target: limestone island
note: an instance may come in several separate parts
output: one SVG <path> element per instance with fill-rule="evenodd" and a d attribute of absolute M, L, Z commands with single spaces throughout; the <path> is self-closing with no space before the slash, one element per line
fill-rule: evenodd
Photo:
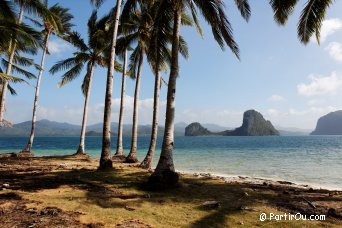
<path fill-rule="evenodd" d="M 342 111 L 335 111 L 323 116 L 318 120 L 316 128 L 311 134 L 312 135 L 342 135 Z"/>
<path fill-rule="evenodd" d="M 267 120 L 265 120 L 261 113 L 254 110 L 249 110 L 244 113 L 243 118 L 243 122 L 242 126 L 233 130 L 228 130 L 220 132 L 212 132 L 205 128 L 198 122 L 192 123 L 185 128 L 185 136 L 262 136 L 279 135 L 279 131 L 275 129 L 271 122 Z"/>

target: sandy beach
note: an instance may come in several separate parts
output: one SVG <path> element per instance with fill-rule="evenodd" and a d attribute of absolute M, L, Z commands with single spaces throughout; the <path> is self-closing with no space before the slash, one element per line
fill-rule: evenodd
<path fill-rule="evenodd" d="M 0 186 L 2 186 L 0 193 L 0 221 L 3 227 L 44 227 L 48 225 L 75 227 L 204 227 L 253 226 L 271 226 L 280 224 L 284 227 L 303 226 L 317 227 L 326 226 L 339 228 L 342 224 L 342 192 L 322 189 L 316 189 L 309 186 L 302 186 L 287 182 L 241 177 L 222 177 L 206 173 L 188 174 L 182 173 L 180 186 L 175 189 L 160 191 L 152 191 L 144 184 L 151 173 L 131 165 L 120 163 L 114 163 L 114 170 L 97 172 L 98 160 L 81 157 L 65 157 L 45 157 L 27 158 L 9 157 L 0 159 Z M 265 221 L 259 221 L 262 213 L 279 215 L 288 214 L 299 214 L 308 216 L 325 215 L 325 221 L 291 220 L 284 220 L 269 219 Z"/>

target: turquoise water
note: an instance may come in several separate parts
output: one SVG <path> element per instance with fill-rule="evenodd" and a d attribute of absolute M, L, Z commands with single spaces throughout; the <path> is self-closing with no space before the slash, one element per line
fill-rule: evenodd
<path fill-rule="evenodd" d="M 314 186 L 336 189 L 342 189 L 342 136 L 299 136 L 297 137 L 176 137 L 174 157 L 176 169 L 180 171 L 193 172 L 207 172 L 224 175 L 237 175 L 266 178 L 291 181 L 296 183 L 307 184 Z M 79 141 L 79 137 L 37 137 L 34 146 L 34 152 L 36 156 L 51 155 L 63 155 L 75 153 Z M 28 138 L 18 137 L 12 138 L 0 138 L 0 153 L 7 152 L 20 151 L 24 146 Z M 88 137 L 86 141 L 86 149 L 88 154 L 95 158 L 99 158 L 101 149 L 101 137 Z M 147 151 L 149 142 L 149 137 L 139 137 L 138 142 L 138 156 L 141 160 Z M 124 138 L 124 145 L 125 153 L 129 153 L 130 143 L 130 138 Z M 158 140 L 157 151 L 154 164 L 156 163 L 160 151 L 161 139 Z M 115 150 L 116 138 L 112 138 L 114 152 Z"/>

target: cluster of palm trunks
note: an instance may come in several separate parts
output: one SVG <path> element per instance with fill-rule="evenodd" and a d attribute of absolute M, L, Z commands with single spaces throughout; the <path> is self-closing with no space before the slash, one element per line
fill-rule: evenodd
<path fill-rule="evenodd" d="M 66 71 L 63 75 L 59 86 L 63 86 L 77 77 L 86 65 L 86 74 L 83 80 L 82 89 L 85 99 L 80 144 L 76 154 L 85 154 L 85 136 L 89 98 L 91 90 L 93 74 L 96 67 L 104 67 L 108 68 L 107 75 L 103 124 L 103 137 L 102 150 L 99 168 L 103 169 L 112 167 L 111 141 L 110 133 L 111 105 L 114 71 L 122 72 L 122 85 L 117 150 L 114 157 L 123 157 L 126 162 L 138 162 L 136 154 L 137 148 L 138 108 L 139 93 L 143 62 L 146 58 L 155 76 L 153 117 L 150 147 L 141 167 L 150 169 L 156 144 L 158 124 L 159 89 L 163 80 L 160 72 L 170 69 L 169 77 L 166 84 L 168 88 L 165 123 L 165 128 L 161 153 L 158 164 L 150 179 L 151 184 L 173 185 L 178 183 L 178 178 L 173 163 L 176 84 L 179 68 L 179 54 L 188 57 L 188 51 L 186 42 L 180 33 L 181 26 L 194 26 L 201 36 L 202 32 L 197 16 L 199 12 L 212 28 L 213 36 L 223 50 L 226 45 L 239 59 L 239 49 L 233 38 L 232 29 L 226 14 L 223 0 L 194 1 L 186 0 L 142 0 L 113 1 L 114 7 L 108 14 L 101 18 L 97 17 L 96 11 L 92 13 L 88 21 L 88 42 L 84 41 L 79 33 L 73 29 L 72 16 L 68 9 L 56 4 L 49 6 L 48 1 L 38 0 L 0 0 L 0 54 L 5 70 L 0 68 L 0 126 L 11 123 L 4 119 L 6 95 L 8 91 L 12 94 L 17 94 L 11 84 L 26 81 L 12 73 L 22 74 L 29 79 L 36 78 L 31 133 L 27 144 L 21 152 L 27 154 L 31 152 L 33 144 L 40 86 L 44 70 L 44 65 L 51 36 L 57 36 L 73 45 L 78 50 L 71 57 L 57 63 L 50 69 L 50 73 L 54 74 L 61 71 Z M 302 11 L 298 26 L 298 35 L 302 43 L 306 44 L 314 33 L 319 40 L 319 33 L 327 8 L 334 2 L 329 0 L 316 1 L 308 0 Z M 134 78 L 136 82 L 134 98 L 134 108 L 131 150 L 127 157 L 123 156 L 122 141 L 122 129 L 125 93 L 125 81 L 127 76 Z M 299 1 L 270 0 L 276 22 L 281 25 L 285 23 Z M 251 12 L 248 0 L 234 0 L 236 5 L 244 19 L 248 22 Z M 42 49 L 41 64 L 35 64 L 32 59 L 23 56 L 23 54 L 37 55 L 38 49 Z M 31 66 L 35 66 L 38 72 L 38 76 L 24 69 Z M 90 0 L 97 7 L 101 7 L 103 0 Z M 14 13 L 17 8 L 19 12 L 18 16 Z M 33 28 L 27 24 L 34 24 Z M 119 63 L 119 58 L 124 63 Z"/>

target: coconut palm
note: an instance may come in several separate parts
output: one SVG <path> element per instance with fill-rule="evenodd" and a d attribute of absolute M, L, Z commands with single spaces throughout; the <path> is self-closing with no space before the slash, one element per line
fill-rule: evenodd
<path fill-rule="evenodd" d="M 13 2 L 17 4 L 19 6 L 20 10 L 19 15 L 16 21 L 16 23 L 18 26 L 22 24 L 24 16 L 24 12 L 26 11 L 31 14 L 36 15 L 45 15 L 52 18 L 52 14 L 50 16 L 44 4 L 39 0 L 14 0 Z M 12 41 L 10 43 L 7 47 L 9 48 L 8 65 L 6 71 L 6 75 L 10 75 L 13 67 L 13 61 L 16 53 L 17 45 L 17 41 L 18 37 L 17 34 L 13 34 L 11 38 Z M 7 87 L 9 82 L 7 80 L 3 80 L 0 103 L 0 124 L 3 120 L 5 108 L 5 103 L 7 91 Z M 5 9 L 9 5 L 11 8 L 11 4 L 7 4 L 2 1 L 2 5 Z M 8 9 L 7 11 L 6 9 L 7 14 L 9 13 Z"/>
<path fill-rule="evenodd" d="M 157 21 L 160 20 L 166 25 L 168 21 L 173 20 L 172 56 L 168 86 L 166 110 L 165 128 L 161 153 L 156 169 L 149 179 L 149 183 L 153 185 L 164 185 L 171 186 L 177 184 L 179 179 L 178 175 L 175 171 L 173 160 L 174 140 L 174 128 L 175 106 L 176 84 L 179 68 L 178 54 L 180 39 L 180 31 L 182 16 L 182 12 L 188 9 L 194 17 L 194 21 L 198 21 L 196 17 L 197 9 L 199 10 L 212 29 L 213 36 L 221 48 L 224 48 L 226 44 L 239 59 L 239 49 L 233 38 L 231 26 L 225 14 L 223 2 L 220 0 L 209 0 L 205 1 L 195 0 L 163 0 L 160 6 L 159 12 L 155 18 Z M 241 0 L 239 1 L 235 1 L 243 17 L 248 20 L 250 13 L 249 5 L 247 0 Z"/>
<path fill-rule="evenodd" d="M 126 163 L 134 163 L 138 161 L 137 156 L 137 146 L 138 124 L 138 110 L 139 94 L 141 79 L 142 68 L 145 54 L 146 54 L 149 45 L 151 32 L 150 33 L 153 22 L 153 18 L 151 14 L 149 1 L 139 1 L 139 7 L 135 7 L 135 9 L 130 12 L 129 16 L 126 20 L 122 20 L 122 30 L 124 34 L 129 34 L 122 38 L 125 40 L 127 46 L 132 46 L 136 44 L 130 56 L 129 70 L 135 77 L 136 83 L 135 87 L 134 100 L 133 113 L 132 136 L 131 147 L 130 152 L 126 158 Z"/>
<path fill-rule="evenodd" d="M 137 156 L 138 119 L 138 113 L 139 109 L 138 107 L 142 68 L 145 54 L 148 52 L 151 45 L 151 38 L 154 22 L 153 17 L 156 10 L 155 6 L 157 1 L 149 0 L 151 1 L 136 1 L 136 4 L 131 8 L 123 13 L 122 26 L 121 26 L 123 33 L 128 34 L 124 38 L 126 42 L 126 45 L 131 46 L 136 45 L 132 52 L 130 59 L 129 69 L 132 74 L 137 76 L 135 78 L 136 81 L 134 97 L 133 116 L 131 149 L 125 161 L 128 163 L 134 163 L 138 161 Z M 151 57 L 149 62 L 154 72 L 158 78 L 156 83 L 160 83 L 160 73 L 156 74 L 155 61 L 157 60 Z M 158 59 L 158 69 L 163 62 L 164 59 Z M 157 97 L 159 97 L 159 88 L 156 95 L 155 93 L 156 101 L 157 103 Z M 156 130 L 152 135 L 156 137 Z M 153 122 L 157 122 L 156 116 Z"/>
<path fill-rule="evenodd" d="M 4 34 L 2 41 L 6 40 L 9 42 L 1 42 L 0 49 L 0 57 L 3 68 L 0 67 L 0 94 L 6 92 L 2 89 L 6 86 L 6 91 L 8 90 L 11 95 L 16 95 L 16 92 L 10 83 L 27 82 L 22 79 L 12 75 L 6 74 L 4 69 L 8 69 L 9 63 L 8 58 L 10 55 L 13 47 L 13 43 L 11 39 L 7 39 L 7 34 L 11 38 L 15 33 L 16 37 L 15 42 L 16 50 L 13 57 L 12 61 L 11 68 L 12 73 L 22 75 L 28 79 L 35 78 L 35 75 L 28 71 L 22 68 L 23 67 L 36 66 L 36 68 L 39 68 L 32 59 L 27 58 L 20 55 L 22 53 L 34 54 L 37 52 L 37 48 L 41 39 L 41 37 L 39 33 L 28 26 L 23 24 L 19 25 L 15 24 L 17 23 L 9 22 L 1 23 L 5 21 L 0 20 L 0 33 Z M 0 123 L 0 127 L 5 123 L 4 118 Z M 1 27 L 1 25 L 6 25 L 10 27 Z M 3 107 L 3 112 L 5 111 L 5 107 Z M 0 101 L 0 103 L 5 104 Z"/>
<path fill-rule="evenodd" d="M 87 122 L 88 108 L 93 78 L 94 71 L 97 66 L 104 67 L 108 65 L 108 57 L 104 54 L 108 51 L 109 47 L 107 34 L 105 30 L 107 18 L 103 18 L 97 21 L 97 12 L 94 11 L 88 21 L 88 42 L 86 43 L 76 31 L 70 34 L 66 38 L 78 51 L 74 53 L 73 57 L 61 61 L 57 63 L 50 69 L 50 73 L 55 74 L 60 71 L 64 70 L 68 70 L 62 77 L 62 79 L 59 85 L 61 87 L 77 78 L 86 64 L 86 73 L 83 79 L 82 87 L 82 91 L 85 98 L 84 108 L 82 122 L 82 127 L 79 146 L 75 155 L 80 155 L 85 154 L 85 137 Z M 120 71 L 120 64 L 116 62 L 116 69 Z"/>
<path fill-rule="evenodd" d="M 170 54 L 171 52 L 168 47 L 172 38 L 171 29 L 167 32 L 164 26 L 160 27 L 158 23 L 154 23 L 152 28 L 150 45 L 148 51 L 147 57 L 152 70 L 155 76 L 154 91 L 153 113 L 152 124 L 152 128 L 149 147 L 148 151 L 143 161 L 141 162 L 140 167 L 146 169 L 151 169 L 151 167 L 155 151 L 158 133 L 158 125 L 159 103 L 159 97 L 162 78 L 161 73 L 162 69 L 166 73 L 166 65 L 170 63 L 171 58 Z M 198 29 L 199 34 L 202 35 L 201 29 L 198 24 L 191 19 L 187 14 L 183 13 L 182 16 L 182 25 L 191 26 L 195 25 Z M 186 43 L 184 39 L 180 36 L 179 52 L 184 58 L 188 59 L 188 48 Z M 153 7 L 154 10 L 158 9 L 158 2 L 156 2 Z M 171 28 L 172 26 L 171 21 L 168 27 Z"/>
<path fill-rule="evenodd" d="M 114 18 L 114 25 L 110 35 L 112 35 L 111 40 L 110 56 L 107 74 L 106 92 L 105 99 L 103 130 L 102 149 L 99 167 L 101 169 L 112 168 L 111 143 L 110 125 L 112 100 L 113 80 L 114 68 L 114 64 L 116 53 L 116 44 L 117 40 L 120 12 L 122 0 L 117 0 L 116 3 Z M 97 6 L 100 6 L 104 0 L 91 0 L 91 2 Z"/>
<path fill-rule="evenodd" d="M 15 20 L 14 8 L 12 2 L 11 2 L 7 0 L 0 0 L 0 14 L 1 20 L 7 19 L 10 20 Z"/>
<path fill-rule="evenodd" d="M 305 5 L 301 13 L 298 25 L 297 30 L 298 37 L 302 43 L 307 44 L 312 36 L 315 34 L 318 44 L 320 41 L 320 30 L 324 19 L 326 14 L 326 10 L 334 3 L 334 0 L 308 0 Z M 270 0 L 270 3 L 274 11 L 274 18 L 277 23 L 281 25 L 285 25 L 287 21 L 289 16 L 293 13 L 295 7 L 299 0 L 291 0 L 287 1 L 277 0 Z"/>
<path fill-rule="evenodd" d="M 47 14 L 40 14 L 41 20 L 42 18 L 42 23 L 32 19 L 30 20 L 40 27 L 44 28 L 41 32 L 44 37 L 44 46 L 42 55 L 41 60 L 39 72 L 35 89 L 34 103 L 33 108 L 30 137 L 26 146 L 22 152 L 25 153 L 31 153 L 33 143 L 35 134 L 36 116 L 38 105 L 38 101 L 41 81 L 43 74 L 46 56 L 48 52 L 48 48 L 50 37 L 53 35 L 62 36 L 68 33 L 73 25 L 70 22 L 73 17 L 69 12 L 69 9 L 63 8 L 57 4 L 56 4 L 48 9 Z M 46 9 L 49 6 L 45 5 Z"/>
<path fill-rule="evenodd" d="M 127 72 L 126 74 L 127 66 L 127 47 L 125 47 L 123 53 L 123 60 L 122 77 L 121 92 L 120 109 L 119 114 L 118 129 L 117 144 L 117 148 L 116 152 L 114 156 L 117 157 L 122 158 L 124 157 L 123 148 L 123 117 L 125 101 L 126 91 L 126 80 Z"/>

